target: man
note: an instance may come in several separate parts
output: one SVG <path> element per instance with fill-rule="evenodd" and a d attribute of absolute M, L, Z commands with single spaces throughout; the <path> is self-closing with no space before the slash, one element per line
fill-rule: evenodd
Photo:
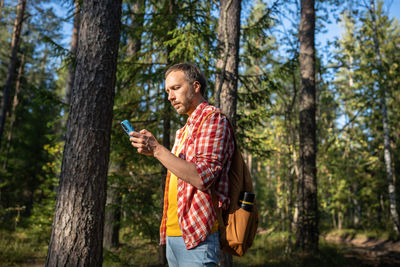
<path fill-rule="evenodd" d="M 182 63 L 170 67 L 165 74 L 165 88 L 169 101 L 179 114 L 185 114 L 189 116 L 184 127 L 177 131 L 174 147 L 171 151 L 159 144 L 152 134 L 145 130 L 130 133 L 132 144 L 141 154 L 155 156 L 168 170 L 165 191 L 163 217 L 160 229 L 161 244 L 166 244 L 167 259 L 170 266 L 214 266 L 218 264 L 219 245 L 218 226 L 211 195 L 211 188 L 214 186 L 219 207 L 225 208 L 229 205 L 228 192 L 228 173 L 234 149 L 234 145 L 232 129 L 226 117 L 220 113 L 219 109 L 208 104 L 203 97 L 206 85 L 206 80 L 198 67 L 188 63 Z"/>

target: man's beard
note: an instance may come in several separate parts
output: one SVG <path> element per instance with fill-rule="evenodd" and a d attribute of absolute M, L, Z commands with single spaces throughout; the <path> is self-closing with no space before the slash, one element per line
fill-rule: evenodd
<path fill-rule="evenodd" d="M 177 113 L 181 115 L 183 114 L 187 114 L 188 112 L 192 107 L 192 102 L 193 104 L 195 94 L 194 93 L 192 90 L 193 90 L 193 85 L 190 89 L 190 92 L 185 101 L 186 102 L 180 102 L 180 106 L 177 110 L 176 108 Z M 178 109 L 181 108 L 181 110 Z"/>

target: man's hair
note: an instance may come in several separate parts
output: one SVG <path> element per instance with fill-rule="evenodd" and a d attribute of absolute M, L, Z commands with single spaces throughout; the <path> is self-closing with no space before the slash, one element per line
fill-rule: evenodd
<path fill-rule="evenodd" d="M 185 78 L 186 81 L 191 85 L 196 81 L 200 83 L 200 91 L 203 96 L 204 96 L 206 87 L 207 87 L 207 81 L 204 76 L 200 69 L 195 65 L 191 63 L 186 62 L 184 63 L 179 63 L 172 66 L 168 68 L 165 74 L 165 79 L 171 72 L 176 71 L 183 71 Z"/>

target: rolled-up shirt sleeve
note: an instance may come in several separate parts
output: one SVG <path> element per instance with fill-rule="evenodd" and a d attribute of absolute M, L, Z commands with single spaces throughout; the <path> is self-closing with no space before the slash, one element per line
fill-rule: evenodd
<path fill-rule="evenodd" d="M 226 117 L 219 113 L 213 113 L 206 118 L 198 133 L 195 143 L 195 156 L 190 160 L 194 163 L 203 183 L 203 187 L 207 190 L 221 174 L 224 165 L 229 158 L 228 147 L 229 149 L 230 142 L 233 142 L 231 128 Z"/>

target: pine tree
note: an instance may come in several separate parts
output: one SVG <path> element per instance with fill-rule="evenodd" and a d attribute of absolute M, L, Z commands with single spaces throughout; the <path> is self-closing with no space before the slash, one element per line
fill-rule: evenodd
<path fill-rule="evenodd" d="M 6 119 L 7 113 L 9 110 L 10 102 L 9 104 L 12 87 L 13 82 L 14 82 L 17 65 L 17 55 L 19 47 L 21 32 L 23 24 L 25 13 L 26 0 L 19 0 L 17 7 L 17 15 L 15 20 L 13 34 L 11 44 L 11 49 L 10 58 L 8 66 L 8 70 L 3 90 L 3 95 L 1 103 L 0 114 L 0 150 L 3 136 Z"/>
<path fill-rule="evenodd" d="M 315 102 L 316 98 L 315 77 L 315 45 L 314 41 L 315 27 L 315 12 L 313 0 L 301 0 L 301 20 L 299 37 L 300 41 L 300 58 L 299 56 L 301 78 L 300 87 L 300 123 L 299 127 L 300 145 L 300 175 L 298 183 L 298 203 L 299 215 L 297 223 L 296 238 L 296 246 L 305 251 L 309 251 L 313 252 L 318 250 L 318 206 L 317 202 L 316 165 L 316 109 Z"/>
<path fill-rule="evenodd" d="M 72 59 L 72 62 L 69 64 L 68 69 L 68 73 L 65 91 L 65 103 L 68 107 L 69 106 L 71 102 L 71 95 L 74 81 L 75 77 L 75 67 L 74 63 L 76 60 L 76 55 L 78 40 L 79 33 L 80 19 L 80 5 L 79 0 L 74 0 L 74 4 L 73 27 L 71 40 L 70 45 L 70 51 Z"/>
<path fill-rule="evenodd" d="M 238 83 L 239 48 L 240 30 L 241 2 L 240 0 L 220 0 L 220 12 L 218 28 L 218 45 L 220 53 L 216 65 L 217 69 L 220 71 L 216 78 L 214 93 L 215 105 L 221 108 L 222 113 L 226 114 L 233 127 L 236 128 L 237 89 Z M 232 266 L 232 256 L 225 253 L 221 253 L 220 261 L 221 266 Z"/>
<path fill-rule="evenodd" d="M 121 1 L 103 1 L 99 4 L 95 1 L 84 1 L 82 8 L 82 14 L 80 28 L 75 82 L 67 126 L 67 133 L 55 213 L 52 232 L 45 266 L 98 266 L 102 264 L 103 231 L 106 194 L 106 181 L 110 149 L 110 139 L 116 68 L 120 33 Z"/>
<path fill-rule="evenodd" d="M 236 116 L 238 76 L 239 54 L 240 24 L 241 6 L 241 0 L 220 0 L 220 14 L 218 28 L 218 46 L 220 53 L 216 65 L 219 72 L 216 78 L 214 93 L 215 105 L 221 108 L 221 111 L 228 116 L 233 126 L 236 127 Z"/>
<path fill-rule="evenodd" d="M 385 69 L 383 65 L 383 57 L 381 51 L 381 46 L 378 34 L 378 28 L 376 16 L 375 5 L 375 0 L 370 0 L 370 6 L 369 10 L 371 17 L 371 28 L 373 36 L 374 48 L 377 60 L 377 70 L 379 75 L 378 86 L 378 95 L 380 102 L 380 107 L 382 119 L 383 133 L 384 160 L 388 190 L 389 195 L 389 199 L 390 215 L 393 223 L 394 229 L 397 234 L 400 234 L 400 220 L 398 212 L 396 197 L 396 193 L 393 176 L 392 163 L 392 156 L 390 147 L 391 143 L 387 106 L 387 82 L 385 78 Z"/>

